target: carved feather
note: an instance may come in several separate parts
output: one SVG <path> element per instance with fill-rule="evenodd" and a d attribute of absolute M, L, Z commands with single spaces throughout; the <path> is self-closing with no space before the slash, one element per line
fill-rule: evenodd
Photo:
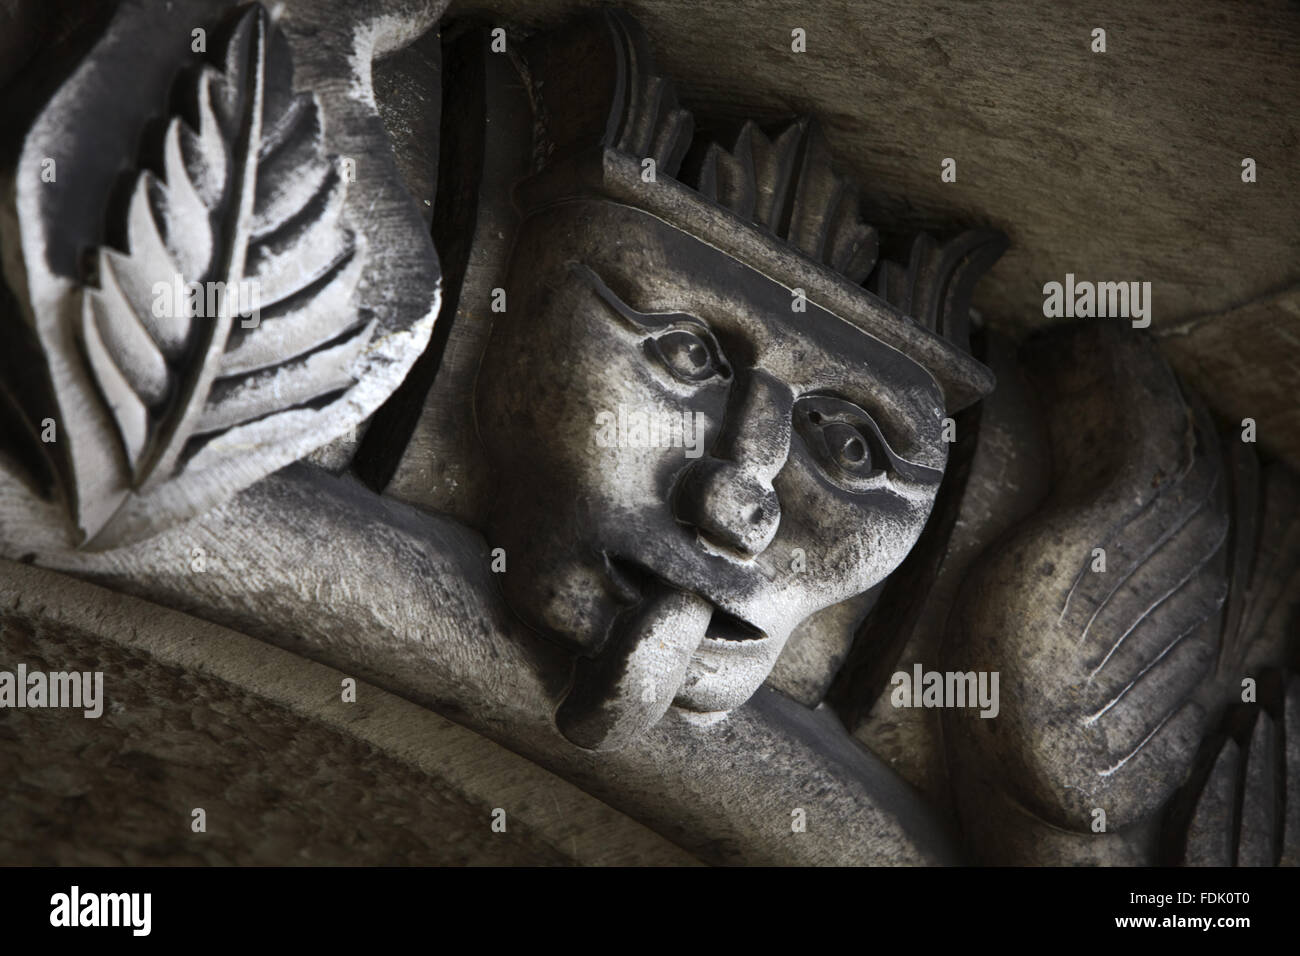
<path fill-rule="evenodd" d="M 1258 670 L 1258 700 L 1232 702 L 1213 731 L 1202 741 L 1187 783 L 1173 799 L 1164 815 L 1161 862 L 1168 864 L 1247 866 L 1297 865 L 1300 860 L 1300 723 L 1300 677 L 1277 670 Z"/>
<path fill-rule="evenodd" d="M 1300 578 L 1300 522 L 1297 510 L 1297 479 L 1277 462 L 1259 470 L 1252 448 L 1230 444 L 1234 495 L 1234 547 L 1230 595 L 1224 617 L 1219 669 L 1223 709 L 1200 744 L 1188 781 L 1172 799 L 1163 820 L 1162 849 L 1163 862 L 1223 865 L 1295 865 L 1300 862 L 1300 681 L 1288 642 L 1294 629 L 1296 588 Z M 1254 695 L 1247 701 L 1242 678 L 1248 678 Z"/>
<path fill-rule="evenodd" d="M 136 177 L 125 214 L 126 252 L 98 249 L 98 287 L 85 289 L 81 322 L 85 354 L 98 387 L 115 419 L 134 490 L 146 493 L 172 477 L 207 436 L 317 400 L 354 384 L 349 371 L 375 329 L 351 302 L 365 258 L 364 240 L 340 222 L 348 185 L 334 160 L 324 152 L 320 107 L 313 93 L 293 93 L 289 46 L 260 5 L 252 5 L 240 17 L 224 49 L 222 69 L 207 65 L 185 83 L 192 121 L 174 114 L 166 124 L 160 176 L 146 169 Z"/>
<path fill-rule="evenodd" d="M 1157 486 L 1136 513 L 1116 528 L 1104 544 L 1109 566 L 1106 574 L 1084 573 L 1071 589 L 1072 601 L 1062 625 L 1077 628 L 1078 659 L 1085 675 L 1080 702 L 1087 702 L 1080 724 L 1103 735 L 1108 763 L 1095 769 L 1103 778 L 1119 770 L 1165 728 L 1212 665 L 1217 649 L 1217 627 L 1227 590 L 1222 562 L 1229 529 L 1224 503 L 1221 459 L 1213 425 L 1202 408 L 1196 408 L 1188 461 Z"/>

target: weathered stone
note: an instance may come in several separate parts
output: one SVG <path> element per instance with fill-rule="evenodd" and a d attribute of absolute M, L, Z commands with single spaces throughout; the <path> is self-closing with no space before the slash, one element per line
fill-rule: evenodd
<path fill-rule="evenodd" d="M 0 301 L 0 610 L 21 693 L 0 659 L 0 703 L 20 716 L 0 726 L 0 764 L 15 819 L 56 836 L 46 847 L 0 832 L 16 859 L 38 862 L 432 862 L 1272 864 L 1295 857 L 1295 626 L 1300 609 L 1300 478 L 1254 449 L 1293 450 L 1285 414 L 1251 405 L 1287 391 L 1285 371 L 1218 393 L 1246 362 L 1279 369 L 1286 296 L 1205 319 L 1256 294 L 1295 228 L 1277 191 L 1289 159 L 1252 141 L 1260 181 L 1240 181 L 1234 156 L 1203 170 L 1205 209 L 1258 212 L 1248 237 L 1221 228 L 1251 259 L 1245 266 L 1188 260 L 1168 243 L 1124 244 L 1179 215 L 1165 188 L 1176 132 L 1085 143 L 1038 116 L 1049 58 L 1102 78 L 1085 111 L 1126 89 L 1133 34 L 1110 24 L 1112 52 L 1065 46 L 1003 81 L 943 36 L 917 47 L 915 10 L 881 23 L 865 60 L 854 30 L 808 31 L 808 53 L 789 47 L 786 4 L 764 0 L 769 18 L 738 28 L 729 2 L 679 23 L 602 8 L 560 23 L 541 0 L 438 25 L 438 0 L 255 4 L 181 0 L 155 12 L 137 4 L 0 7 L 40 49 L 0 77 L 16 148 L 0 158 L 4 286 Z M 1025 120 L 1005 136 L 959 121 L 970 96 L 1026 82 L 1030 91 L 989 114 Z M 1060 224 L 1099 190 L 1145 209 L 1140 226 Z M 102 672 L 110 698 L 98 718 L 67 707 L 72 668 Z M 833 91 L 863 70 L 873 74 L 871 123 Z M 1057 313 L 1096 316 L 1105 313 L 1017 345 L 1010 337 Z M 247 280 L 266 296 L 232 311 L 220 297 Z M 718 64 L 717 23 L 750 52 Z M 1209 408 L 1179 380 L 1156 343 L 1210 395 Z M 121 837 L 79 855 L 76 843 L 111 826 Z M 1122 183 L 1096 172 L 1099 158 L 1124 156 Z M 1236 110 L 1218 135 L 1259 126 Z M 964 34 L 988 42 L 1002 12 Z M 1158 172 L 1132 177 L 1134 149 Z M 821 115 L 776 116 L 780 101 Z M 919 90 L 949 112 L 915 109 Z"/>

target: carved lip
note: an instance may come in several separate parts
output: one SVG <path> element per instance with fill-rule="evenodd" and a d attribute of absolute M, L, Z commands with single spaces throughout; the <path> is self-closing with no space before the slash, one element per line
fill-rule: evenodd
<path fill-rule="evenodd" d="M 766 640 L 769 636 L 762 628 L 724 609 L 710 596 L 682 587 L 664 575 L 633 559 L 602 551 L 607 575 L 620 602 L 630 605 L 640 602 L 649 578 L 655 578 L 670 587 L 682 591 L 690 591 L 710 603 L 714 610 L 703 637 L 714 646 Z"/>

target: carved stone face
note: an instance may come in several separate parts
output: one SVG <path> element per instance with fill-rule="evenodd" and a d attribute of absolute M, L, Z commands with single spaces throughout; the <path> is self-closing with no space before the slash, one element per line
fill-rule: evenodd
<path fill-rule="evenodd" d="M 500 577 L 508 603 L 525 621 L 585 656 L 598 656 L 637 620 L 637 607 L 669 599 L 669 628 L 696 630 L 684 643 L 694 651 L 683 677 L 669 689 L 677 704 L 696 711 L 725 711 L 745 701 L 765 679 L 793 628 L 811 613 L 871 588 L 894 570 L 915 542 L 929 514 L 946 459 L 941 392 L 931 375 L 913 360 L 711 246 L 642 211 L 604 201 L 582 200 L 550 207 L 524 224 L 507 284 L 508 310 L 498 318 L 479 373 L 476 400 L 477 425 L 500 486 L 486 530 L 490 546 L 505 548 L 508 569 Z M 670 603 L 682 591 L 704 600 Z"/>

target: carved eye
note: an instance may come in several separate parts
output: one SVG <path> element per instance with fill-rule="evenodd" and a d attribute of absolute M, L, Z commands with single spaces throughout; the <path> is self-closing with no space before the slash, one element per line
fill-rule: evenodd
<path fill-rule="evenodd" d="M 873 457 L 870 451 L 867 439 L 855 428 L 847 423 L 835 422 L 825 427 L 822 431 L 827 450 L 837 466 L 844 471 L 863 476 L 869 475 L 872 471 Z"/>
<path fill-rule="evenodd" d="M 710 333 L 704 328 L 689 328 L 678 326 L 663 331 L 647 340 L 646 348 L 669 372 L 682 381 L 693 383 L 702 383 L 714 378 L 729 378 L 730 370 L 722 358 L 720 349 Z"/>
<path fill-rule="evenodd" d="M 875 423 L 865 411 L 850 403 L 824 397 L 813 397 L 801 401 L 795 409 L 795 426 L 814 457 L 828 478 L 849 490 L 857 490 L 860 484 L 890 470 L 891 461 Z"/>
<path fill-rule="evenodd" d="M 714 379 L 730 380 L 731 371 L 715 338 L 701 320 L 684 312 L 647 313 L 634 309 L 616 295 L 590 267 L 576 262 L 569 262 L 568 270 L 592 290 L 630 325 L 649 335 L 644 344 L 645 350 L 676 378 L 687 383 L 702 384 Z"/>

